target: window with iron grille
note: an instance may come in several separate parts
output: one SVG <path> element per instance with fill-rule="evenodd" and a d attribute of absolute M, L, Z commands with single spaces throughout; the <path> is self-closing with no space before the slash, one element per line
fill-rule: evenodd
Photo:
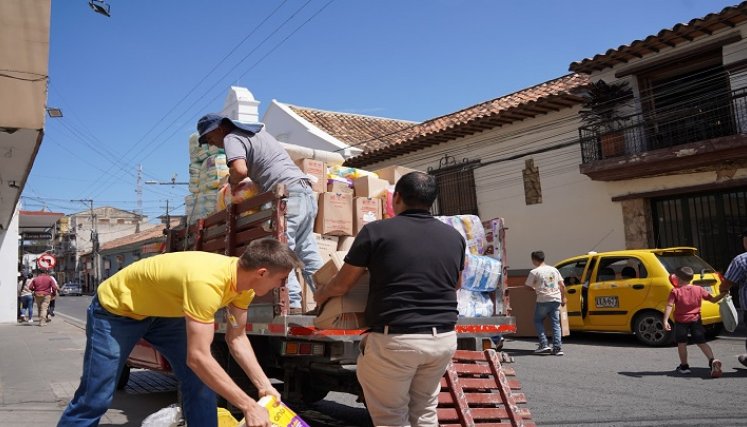
<path fill-rule="evenodd" d="M 479 162 L 473 162 L 444 167 L 434 170 L 428 172 L 436 177 L 439 190 L 439 196 L 433 206 L 432 211 L 434 215 L 458 215 L 465 214 L 478 215 L 478 210 L 474 172 L 474 166 Z"/>

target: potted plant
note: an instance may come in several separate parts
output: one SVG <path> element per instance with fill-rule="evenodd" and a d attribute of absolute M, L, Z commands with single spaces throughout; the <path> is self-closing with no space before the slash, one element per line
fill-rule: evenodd
<path fill-rule="evenodd" d="M 624 134 L 621 128 L 627 118 L 619 114 L 617 107 L 632 98 L 632 91 L 626 82 L 606 83 L 603 79 L 588 85 L 583 107 L 579 113 L 587 128 L 597 135 L 601 144 L 602 158 L 616 157 L 624 154 Z"/>

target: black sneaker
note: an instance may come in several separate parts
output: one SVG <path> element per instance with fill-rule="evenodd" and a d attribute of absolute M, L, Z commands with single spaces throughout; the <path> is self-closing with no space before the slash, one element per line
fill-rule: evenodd
<path fill-rule="evenodd" d="M 691 371 L 688 364 L 680 364 L 676 369 L 677 372 L 681 374 L 689 374 L 692 372 Z"/>
<path fill-rule="evenodd" d="M 534 354 L 549 354 L 552 352 L 552 348 L 546 345 L 539 345 L 537 349 L 534 352 Z"/>
<path fill-rule="evenodd" d="M 563 356 L 564 354 L 564 353 L 560 347 L 554 347 L 552 351 L 552 354 L 556 356 Z"/>
<path fill-rule="evenodd" d="M 742 354 L 738 356 L 738 360 L 742 365 L 747 367 L 747 354 Z"/>

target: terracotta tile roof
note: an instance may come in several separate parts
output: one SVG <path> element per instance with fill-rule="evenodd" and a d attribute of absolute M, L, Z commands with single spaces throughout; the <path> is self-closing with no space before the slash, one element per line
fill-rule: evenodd
<path fill-rule="evenodd" d="M 639 58 L 646 54 L 655 53 L 662 49 L 669 47 L 675 47 L 680 44 L 692 41 L 699 36 L 710 35 L 719 30 L 731 28 L 740 23 L 747 21 L 747 2 L 743 2 L 738 5 L 724 8 L 721 12 L 708 14 L 704 17 L 693 19 L 687 23 L 680 23 L 675 25 L 670 29 L 663 29 L 658 34 L 649 36 L 642 40 L 636 40 L 628 45 L 622 45 L 615 49 L 609 49 L 603 54 L 598 54 L 591 58 L 586 58 L 570 65 L 570 71 L 578 73 L 589 73 L 607 68 Z"/>
<path fill-rule="evenodd" d="M 392 143 L 399 138 L 399 133 L 413 126 L 416 122 L 370 116 L 321 110 L 286 104 L 292 111 L 330 135 L 347 144 L 368 151 L 382 147 Z"/>
<path fill-rule="evenodd" d="M 388 137 L 400 136 L 389 144 L 347 160 L 345 165 L 361 167 L 458 138 L 551 112 L 571 107 L 582 102 L 581 91 L 590 81 L 586 75 L 570 74 L 502 97 L 490 100 L 447 115 L 439 117 L 414 125 L 400 133 Z"/>
<path fill-rule="evenodd" d="M 165 236 L 163 232 L 165 225 L 160 224 L 155 227 L 141 232 L 132 234 L 116 239 L 112 240 L 101 245 L 100 251 L 104 251 L 118 248 L 154 239 L 161 238 L 165 241 Z"/>

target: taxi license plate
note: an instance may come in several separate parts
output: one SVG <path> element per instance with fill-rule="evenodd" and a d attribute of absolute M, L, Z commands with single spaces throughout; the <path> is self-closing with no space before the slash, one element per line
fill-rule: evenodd
<path fill-rule="evenodd" d="M 619 308 L 619 301 L 618 297 L 614 296 L 608 296 L 606 297 L 598 297 L 595 299 L 596 307 L 599 308 Z"/>

